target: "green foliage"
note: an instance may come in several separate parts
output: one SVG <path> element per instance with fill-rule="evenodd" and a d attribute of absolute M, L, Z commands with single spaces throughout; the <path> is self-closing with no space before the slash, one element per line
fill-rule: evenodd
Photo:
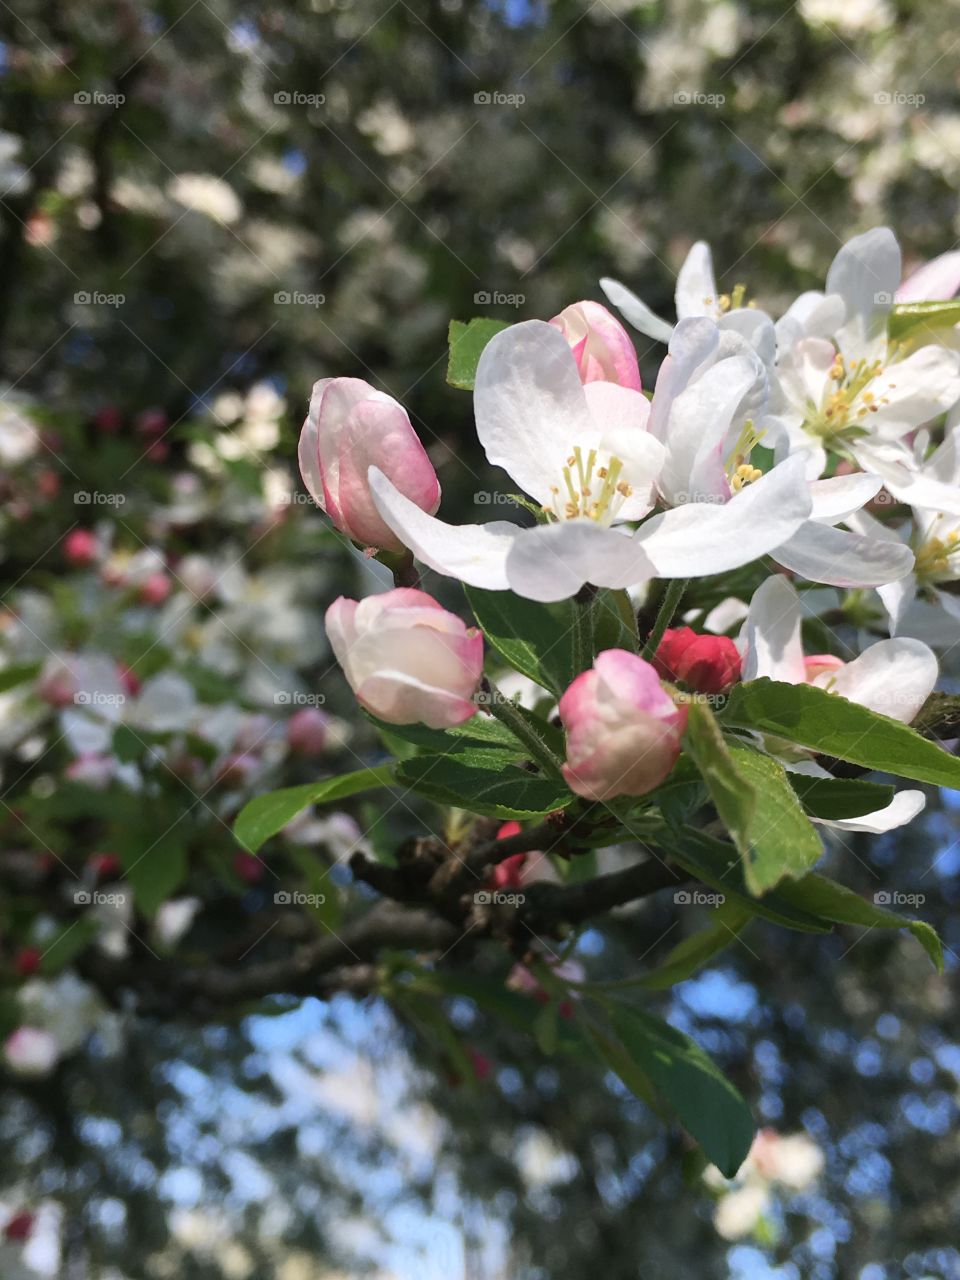
<path fill-rule="evenodd" d="M 475 318 L 467 322 L 453 320 L 449 322 L 448 335 L 449 348 L 447 372 L 447 381 L 451 386 L 464 390 L 473 390 L 478 362 L 486 345 L 495 334 L 508 327 L 507 323 L 489 318 Z"/>
<path fill-rule="evenodd" d="M 396 771 L 397 782 L 438 803 L 465 808 L 474 813 L 506 819 L 524 819 L 542 816 L 552 811 L 568 808 L 577 799 L 561 780 L 545 777 L 524 767 L 514 753 L 494 748 L 485 749 L 468 747 L 452 755 L 423 755 L 401 762 Z"/>
<path fill-rule="evenodd" d="M 386 764 L 373 768 L 363 769 L 337 777 L 295 787 L 286 788 L 256 797 L 244 806 L 234 823 L 234 833 L 238 842 L 250 853 L 256 853 L 262 845 L 309 805 L 334 802 L 370 789 L 391 786 L 394 780 L 392 765 Z"/>

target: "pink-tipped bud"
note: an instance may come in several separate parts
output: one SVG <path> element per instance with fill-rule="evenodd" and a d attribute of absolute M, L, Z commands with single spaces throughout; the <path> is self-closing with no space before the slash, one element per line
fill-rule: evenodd
<path fill-rule="evenodd" d="M 287 742 L 291 750 L 301 755 L 312 756 L 321 754 L 326 748 L 329 735 L 329 719 L 321 709 L 314 707 L 304 707 L 291 716 L 286 725 L 286 734 Z"/>
<path fill-rule="evenodd" d="M 832 654 L 807 655 L 804 659 L 805 676 L 806 682 L 811 683 L 821 675 L 837 671 L 846 665 L 842 659 Z"/>
<path fill-rule="evenodd" d="M 316 382 L 300 439 L 299 461 L 304 483 L 318 505 L 327 513 L 336 528 L 361 545 L 395 551 L 403 551 L 403 545 L 385 522 L 374 503 L 368 481 L 368 470 L 373 465 L 386 475 L 402 494 L 426 512 L 434 513 L 439 505 L 440 491 L 436 473 L 401 404 L 358 378 L 332 378 Z"/>
<path fill-rule="evenodd" d="M 166 572 L 158 571 L 148 575 L 141 584 L 139 590 L 139 598 L 143 603 L 154 606 L 158 606 L 164 603 L 170 595 L 172 590 L 172 580 Z"/>
<path fill-rule="evenodd" d="M 336 657 L 361 705 L 380 719 L 393 724 L 423 723 L 435 729 L 458 725 L 477 711 L 472 699 L 483 670 L 483 636 L 422 591 L 401 587 L 358 602 L 341 597 L 326 611 L 327 632 Z"/>
<path fill-rule="evenodd" d="M 567 783 L 575 793 L 591 800 L 608 800 L 620 795 L 642 796 L 656 787 L 669 775 L 678 757 L 687 718 L 687 707 L 677 706 L 662 687 L 654 667 L 635 654 L 615 648 L 598 654 L 593 668 L 578 675 L 561 698 L 558 710 L 566 732 L 567 758 L 562 770 Z"/>
<path fill-rule="evenodd" d="M 684 683 L 690 689 L 709 694 L 725 693 L 741 676 L 741 657 L 734 641 L 730 637 L 698 634 L 688 627 L 666 629 L 652 662 L 661 678 Z"/>
<path fill-rule="evenodd" d="M 90 565 L 97 560 L 99 552 L 98 540 L 95 534 L 87 529 L 77 528 L 70 531 L 63 540 L 63 547 L 66 558 L 73 565 L 83 567 Z"/>
<path fill-rule="evenodd" d="M 594 301 L 586 300 L 569 305 L 549 322 L 564 335 L 573 353 L 582 382 L 607 381 L 638 391 L 642 389 L 637 357 L 633 344 L 627 332 L 617 319 L 602 305 Z"/>

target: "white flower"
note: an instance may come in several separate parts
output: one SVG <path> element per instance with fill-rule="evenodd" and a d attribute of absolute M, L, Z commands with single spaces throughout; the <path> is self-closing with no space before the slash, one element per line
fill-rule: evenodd
<path fill-rule="evenodd" d="M 801 637 L 802 604 L 795 589 L 784 577 L 776 575 L 768 578 L 754 594 L 740 638 L 744 681 L 765 677 L 792 684 L 808 683 L 907 724 L 913 720 L 934 688 L 939 672 L 937 659 L 925 643 L 906 637 L 879 641 L 847 664 L 829 655 L 804 656 Z M 885 808 L 856 818 L 831 821 L 812 819 L 826 826 L 879 833 L 907 823 L 924 808 L 925 798 L 921 791 L 904 790 Z M 831 776 L 812 759 L 784 760 L 788 769 L 819 777 Z"/>
<path fill-rule="evenodd" d="M 184 173 L 173 178 L 168 186 L 169 195 L 185 208 L 201 213 L 220 223 L 229 224 L 238 220 L 242 212 L 240 201 L 233 189 L 225 181 L 209 174 Z"/>
<path fill-rule="evenodd" d="M 647 427 L 654 409 L 640 392 L 606 382 L 581 383 L 573 354 L 562 334 L 550 324 L 530 320 L 499 333 L 486 347 L 478 364 L 474 402 L 478 435 L 490 462 L 501 467 L 551 516 L 548 523 L 525 529 L 499 520 L 485 525 L 450 526 L 408 501 L 377 468 L 370 469 L 370 484 L 379 512 L 404 544 L 428 567 L 477 587 L 512 591 L 535 600 L 559 600 L 575 594 L 585 582 L 613 588 L 634 586 L 655 577 L 701 576 L 739 567 L 785 541 L 807 517 L 811 504 L 802 480 L 802 462 L 789 459 L 762 483 L 746 487 L 730 502 L 693 504 L 655 515 L 632 534 L 622 522 L 639 520 L 652 510 L 656 483 L 667 454 L 663 445 Z"/>

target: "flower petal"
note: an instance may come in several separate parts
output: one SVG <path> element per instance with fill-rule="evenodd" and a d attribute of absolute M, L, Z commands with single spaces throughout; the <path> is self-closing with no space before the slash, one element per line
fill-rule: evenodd
<path fill-rule="evenodd" d="M 818 686 L 839 694 L 858 704 L 907 724 L 913 720 L 934 688 L 939 674 L 938 662 L 932 650 L 921 641 L 904 636 L 872 644 L 855 659 L 836 671 L 825 673 L 812 682 Z"/>
<path fill-rule="evenodd" d="M 810 490 L 813 506 L 810 519 L 828 524 L 834 524 L 845 520 L 872 500 L 883 486 L 879 476 L 865 472 L 817 480 L 811 484 Z"/>
<path fill-rule="evenodd" d="M 913 552 L 903 544 L 880 540 L 809 521 L 772 553 L 777 562 L 809 581 L 844 587 L 880 586 L 898 580 L 911 571 L 914 561 Z"/>
<path fill-rule="evenodd" d="M 654 313 L 635 293 L 618 281 L 605 277 L 600 280 L 600 286 L 610 302 L 617 308 L 628 322 L 640 332 L 660 342 L 669 343 L 674 326 Z"/>
<path fill-rule="evenodd" d="M 897 302 L 932 301 L 940 301 L 952 299 L 960 289 L 960 251 L 954 250 L 942 254 L 924 264 L 909 276 L 899 287 L 896 292 Z"/>
<path fill-rule="evenodd" d="M 596 434 L 573 354 L 562 332 L 547 322 L 532 320 L 512 326 L 495 335 L 482 352 L 477 368 L 474 396 L 477 435 L 491 464 L 503 467 L 524 492 L 544 504 L 551 501 L 551 486 L 558 484 L 566 459 L 575 445 L 589 446 Z"/>
<path fill-rule="evenodd" d="M 955 482 L 939 479 L 933 467 L 917 468 L 911 450 L 897 441 L 876 441 L 867 440 L 852 442 L 851 450 L 861 464 L 880 476 L 885 486 L 895 498 L 912 506 L 960 516 L 960 487 Z M 938 453 L 948 445 L 946 441 Z"/>
<path fill-rule="evenodd" d="M 923 792 L 916 790 L 904 790 L 897 793 L 889 804 L 882 809 L 850 819 L 826 820 L 811 817 L 811 821 L 825 827 L 839 830 L 880 834 L 907 824 L 925 808 L 926 798 Z"/>
<path fill-rule="evenodd" d="M 798 593 L 783 575 L 772 575 L 756 590 L 751 600 L 746 621 L 740 633 L 740 645 L 743 656 L 742 679 L 749 680 L 765 677 L 789 683 L 805 682 L 806 674 L 801 636 L 802 609 Z"/>
<path fill-rule="evenodd" d="M 675 294 L 676 308 L 678 319 L 699 316 L 718 318 L 720 314 L 711 251 L 706 241 L 698 241 L 690 249 L 678 273 Z"/>
<path fill-rule="evenodd" d="M 886 319 L 901 277 L 901 253 L 895 237 L 890 228 L 880 227 L 853 238 L 840 249 L 829 269 L 826 282 L 826 293 L 841 295 L 846 307 L 846 319 L 836 335 L 843 354 L 849 359 L 877 354 L 870 349 L 885 342 Z"/>
<path fill-rule="evenodd" d="M 960 355 L 943 347 L 929 345 L 920 348 L 903 360 L 889 365 L 870 384 L 869 389 L 875 396 L 877 413 L 870 415 L 872 434 L 888 440 L 900 437 L 931 420 L 952 407 L 960 396 Z"/>
<path fill-rule="evenodd" d="M 510 589 L 529 599 L 546 602 L 564 599 L 576 594 L 585 583 L 617 589 L 644 583 L 654 576 L 653 566 L 635 537 L 612 528 L 601 526 L 590 520 L 580 519 L 559 522 L 518 531 L 506 560 L 506 573 Z"/>
<path fill-rule="evenodd" d="M 699 577 L 738 568 L 769 553 L 792 535 L 808 517 L 811 505 L 801 457 L 787 459 L 753 484 L 747 486 L 725 503 L 691 503 L 657 515 L 641 526 L 635 536 L 660 577 Z"/>
<path fill-rule="evenodd" d="M 507 590 L 506 561 L 513 539 L 521 532 L 518 526 L 502 521 L 454 526 L 426 513 L 402 495 L 383 473 L 373 466 L 369 472 L 370 489 L 377 507 L 385 522 L 422 563 L 444 575 L 454 577 L 471 585 L 491 590 Z"/>

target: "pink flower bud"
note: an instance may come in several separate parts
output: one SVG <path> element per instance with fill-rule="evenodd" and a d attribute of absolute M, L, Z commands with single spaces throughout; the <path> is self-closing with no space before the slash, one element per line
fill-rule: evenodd
<path fill-rule="evenodd" d="M 292 715 L 286 724 L 286 739 L 292 751 L 306 756 L 319 755 L 325 750 L 329 735 L 329 718 L 317 707 L 305 707 Z"/>
<path fill-rule="evenodd" d="M 652 663 L 661 678 L 672 681 L 681 681 L 691 689 L 708 694 L 718 694 L 724 692 L 741 677 L 741 657 L 734 641 L 728 637 L 698 634 L 688 627 L 666 629 Z"/>
<path fill-rule="evenodd" d="M 50 1032 L 40 1028 L 28 1026 L 21 1026 L 10 1035 L 3 1046 L 3 1054 L 8 1068 L 18 1075 L 31 1078 L 38 1078 L 48 1075 L 56 1065 L 59 1055 L 59 1048 L 56 1040 Z"/>
<path fill-rule="evenodd" d="M 143 603 L 156 606 L 164 603 L 170 595 L 172 588 L 172 581 L 166 573 L 159 571 L 148 575 L 141 584 L 139 590 L 139 597 Z"/>
<path fill-rule="evenodd" d="M 582 382 L 609 381 L 637 391 L 641 391 L 641 381 L 636 353 L 628 333 L 615 317 L 602 305 L 594 301 L 587 300 L 569 305 L 549 322 L 563 333 L 572 350 Z"/>
<path fill-rule="evenodd" d="M 95 534 L 89 530 L 81 528 L 75 528 L 66 535 L 63 542 L 64 554 L 70 563 L 77 566 L 87 566 L 96 561 L 98 553 L 98 541 Z"/>
<path fill-rule="evenodd" d="M 572 791 L 590 800 L 607 800 L 620 795 L 641 796 L 658 786 L 669 774 L 679 754 L 687 717 L 686 707 L 677 707 L 661 686 L 655 668 L 635 654 L 615 648 L 597 655 L 593 668 L 577 676 L 561 698 L 558 710 L 567 735 L 567 759 L 562 772 Z"/>
<path fill-rule="evenodd" d="M 39 970 L 42 959 L 42 951 L 33 945 L 19 949 L 14 958 L 14 969 L 19 977 L 29 977 L 33 975 Z"/>
<path fill-rule="evenodd" d="M 265 867 L 262 861 L 253 855 L 243 852 L 239 852 L 234 855 L 232 865 L 236 875 L 249 884 L 256 884 L 264 877 Z"/>
<path fill-rule="evenodd" d="M 832 654 L 819 654 L 804 657 L 805 677 L 807 683 L 813 682 L 819 676 L 828 672 L 835 672 L 846 665 L 842 659 Z"/>
<path fill-rule="evenodd" d="M 3 1233 L 6 1240 L 18 1243 L 28 1240 L 32 1234 L 35 1222 L 35 1215 L 29 1211 L 21 1210 L 6 1222 Z"/>
<path fill-rule="evenodd" d="M 440 489 L 436 473 L 401 404 L 358 378 L 332 378 L 316 382 L 299 443 L 299 464 L 305 485 L 319 506 L 327 513 L 336 528 L 361 545 L 401 552 L 403 545 L 381 517 L 373 501 L 367 479 L 369 467 L 377 466 L 393 483 L 402 494 L 432 515 L 440 504 Z"/>
<path fill-rule="evenodd" d="M 63 774 L 68 780 L 80 783 L 95 790 L 104 790 L 113 778 L 115 769 L 115 761 L 112 756 L 98 753 L 83 753 L 70 762 Z"/>
<path fill-rule="evenodd" d="M 471 699 L 482 673 L 483 643 L 481 634 L 420 590 L 398 588 L 357 602 L 341 597 L 326 611 L 326 628 L 336 657 L 361 705 L 385 722 L 399 724 L 424 723 L 433 728 L 444 728 L 459 724 L 474 714 L 476 708 Z"/>

